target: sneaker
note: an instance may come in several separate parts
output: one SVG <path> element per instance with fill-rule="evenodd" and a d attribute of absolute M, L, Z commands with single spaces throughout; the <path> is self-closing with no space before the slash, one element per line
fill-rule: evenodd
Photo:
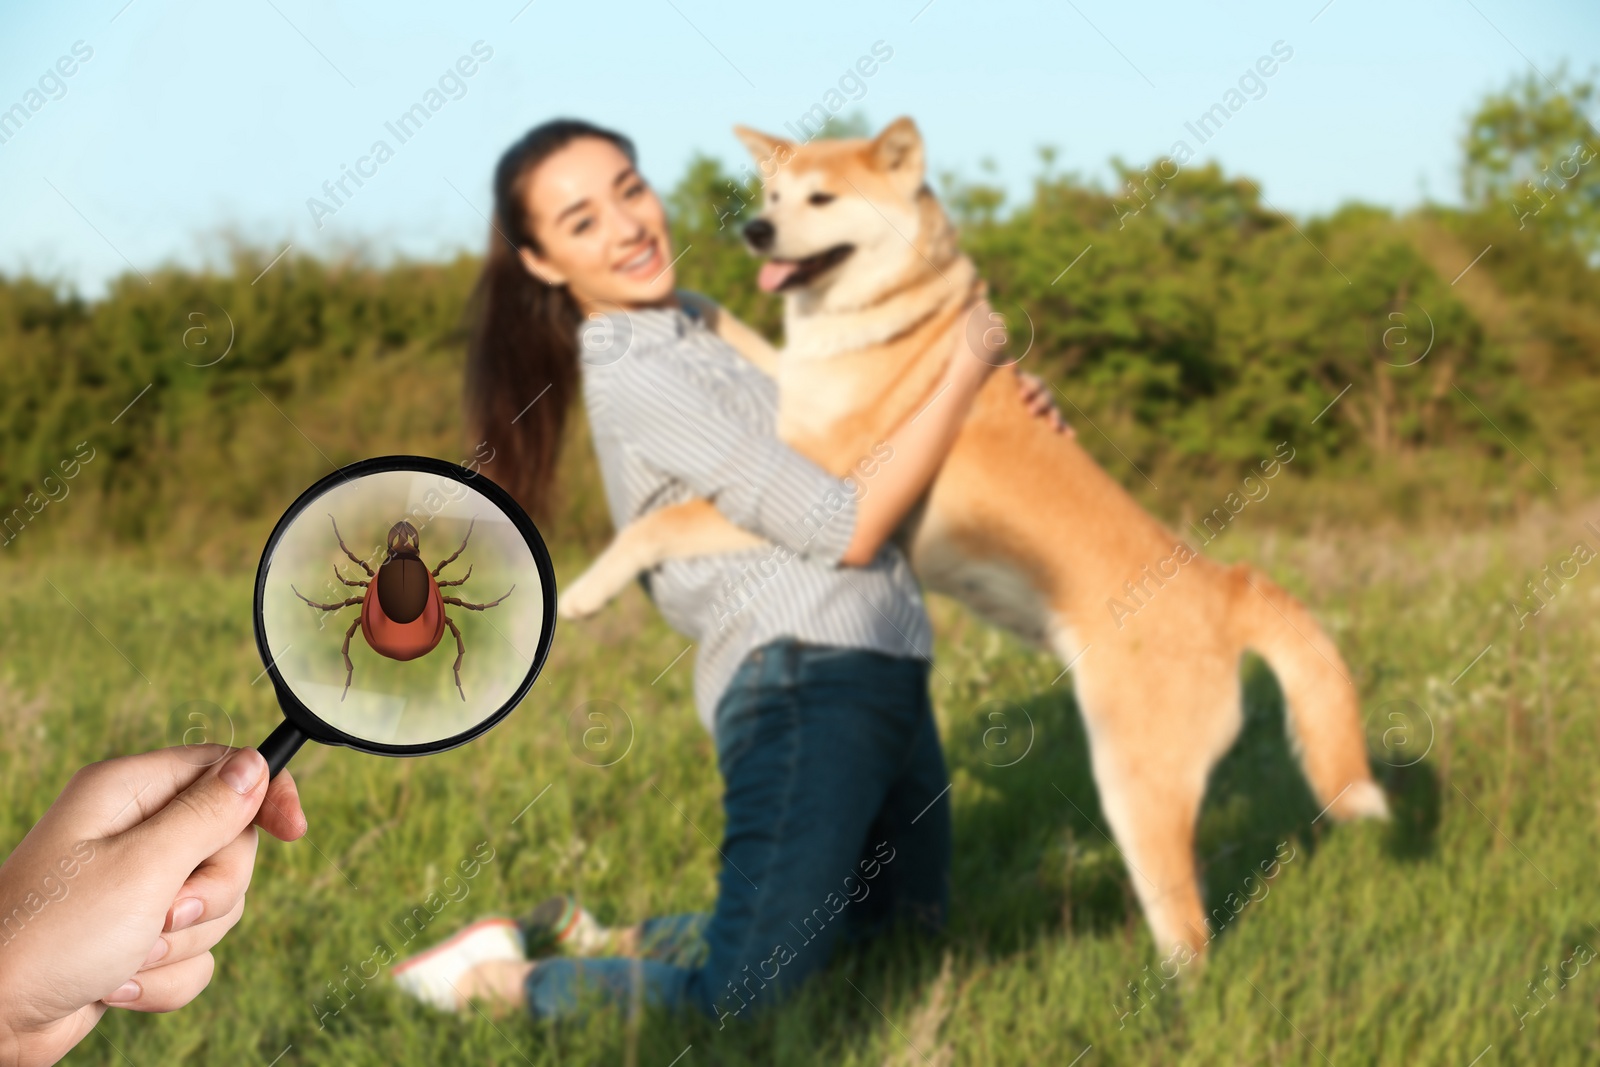
<path fill-rule="evenodd" d="M 612 931 L 601 924 L 572 898 L 565 896 L 556 896 L 544 900 L 518 921 L 524 944 L 529 956 L 558 953 L 585 956 L 603 954 L 611 949 Z"/>
<path fill-rule="evenodd" d="M 391 970 L 391 975 L 400 989 L 417 1000 L 443 1011 L 455 1012 L 463 1006 L 458 989 L 466 973 L 477 964 L 492 960 L 525 960 L 524 943 L 518 924 L 509 918 L 485 918 L 469 925 L 439 945 L 403 960 Z"/>

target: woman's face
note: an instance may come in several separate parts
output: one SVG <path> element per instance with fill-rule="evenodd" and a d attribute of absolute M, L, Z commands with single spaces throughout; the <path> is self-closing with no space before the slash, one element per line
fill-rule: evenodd
<path fill-rule="evenodd" d="M 565 285 L 584 312 L 655 305 L 671 300 L 675 285 L 670 240 L 662 203 L 620 149 L 605 139 L 583 136 L 557 151 L 536 167 L 525 188 L 526 205 L 539 252 L 525 247 L 520 252 L 525 267 L 547 284 Z"/>

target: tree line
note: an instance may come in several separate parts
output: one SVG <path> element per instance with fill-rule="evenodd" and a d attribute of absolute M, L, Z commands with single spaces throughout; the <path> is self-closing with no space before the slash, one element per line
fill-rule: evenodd
<path fill-rule="evenodd" d="M 1048 149 L 1027 198 L 1013 205 L 994 183 L 942 174 L 936 185 L 1034 370 L 1058 385 L 1061 407 L 1084 443 L 1132 490 L 1169 509 L 1257 464 L 1285 440 L 1296 450 L 1292 480 L 1386 487 L 1394 507 L 1421 507 L 1429 491 L 1464 502 L 1496 496 L 1508 508 L 1554 492 L 1551 470 L 1591 485 L 1600 390 L 1600 141 L 1587 117 L 1595 85 L 1560 74 L 1554 86 L 1531 76 L 1484 100 L 1462 132 L 1462 208 L 1428 205 L 1403 213 L 1353 202 L 1318 218 L 1290 219 L 1266 206 L 1255 182 L 1212 165 L 1115 162 L 1112 186 L 1061 170 Z M 272 252 L 239 245 L 220 269 L 169 268 L 122 276 L 93 302 L 39 277 L 0 277 L 0 356 L 8 386 L 0 395 L 0 513 L 27 527 L 7 548 L 61 536 L 131 542 L 231 559 L 240 523 L 257 526 L 331 465 L 394 450 L 461 458 L 474 453 L 460 417 L 463 316 L 479 258 L 380 264 L 289 255 L 258 280 Z M 756 263 L 742 248 L 737 229 L 760 201 L 751 179 L 702 156 L 666 192 L 679 249 L 681 285 L 711 294 L 773 337 L 781 335 L 781 305 L 755 288 Z M 609 525 L 586 442 L 568 448 L 556 540 L 595 545 Z M 50 522 L 32 504 L 45 500 L 44 478 L 85 443 L 95 454 Z"/>

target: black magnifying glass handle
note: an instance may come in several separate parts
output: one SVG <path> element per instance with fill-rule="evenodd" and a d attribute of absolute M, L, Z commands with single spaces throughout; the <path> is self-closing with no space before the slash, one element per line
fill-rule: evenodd
<path fill-rule="evenodd" d="M 292 723 L 285 720 L 258 746 L 258 750 L 266 760 L 269 768 L 269 778 L 275 778 L 309 737 Z"/>

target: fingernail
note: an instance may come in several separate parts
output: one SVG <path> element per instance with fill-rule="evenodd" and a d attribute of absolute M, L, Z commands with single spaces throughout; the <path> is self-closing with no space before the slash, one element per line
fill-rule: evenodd
<path fill-rule="evenodd" d="M 267 769 L 265 761 L 258 752 L 252 749 L 244 749 L 234 754 L 224 763 L 219 772 L 219 777 L 239 794 L 247 794 L 257 785 L 265 774 Z"/>
<path fill-rule="evenodd" d="M 150 951 L 140 969 L 146 969 L 166 956 L 170 950 L 170 945 L 164 937 L 159 937 Z"/>
<path fill-rule="evenodd" d="M 177 931 L 194 924 L 200 917 L 204 909 L 203 902 L 196 898 L 185 898 L 175 903 L 171 910 L 171 919 L 168 931 Z"/>
<path fill-rule="evenodd" d="M 138 999 L 142 992 L 142 988 L 138 982 L 130 979 L 111 994 L 104 998 L 104 1003 L 110 1004 L 131 1002 Z"/>

